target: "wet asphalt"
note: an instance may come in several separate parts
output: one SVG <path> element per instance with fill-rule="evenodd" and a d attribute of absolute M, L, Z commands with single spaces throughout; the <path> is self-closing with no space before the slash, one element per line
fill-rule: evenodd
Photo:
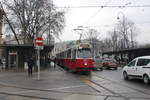
<path fill-rule="evenodd" d="M 37 77 L 37 72 L 33 73 L 32 77 L 27 76 L 27 71 L 10 71 L 4 70 L 6 71 L 0 71 L 0 100 L 150 100 L 150 85 L 146 85 L 140 80 L 134 80 L 124 81 L 122 77 L 122 67 L 117 70 L 94 71 L 90 74 L 72 73 L 67 72 L 61 68 L 57 66 L 56 68 L 52 67 L 47 68 L 46 70 L 42 70 L 40 76 L 41 76 L 39 81 Z"/>

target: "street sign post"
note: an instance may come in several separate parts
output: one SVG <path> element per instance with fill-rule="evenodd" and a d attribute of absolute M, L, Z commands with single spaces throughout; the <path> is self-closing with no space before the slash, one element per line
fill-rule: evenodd
<path fill-rule="evenodd" d="M 44 49 L 43 48 L 43 44 L 44 45 L 42 37 L 36 37 L 35 42 L 35 46 L 37 50 L 38 59 L 37 59 L 38 73 L 38 80 L 40 80 L 40 50 Z"/>

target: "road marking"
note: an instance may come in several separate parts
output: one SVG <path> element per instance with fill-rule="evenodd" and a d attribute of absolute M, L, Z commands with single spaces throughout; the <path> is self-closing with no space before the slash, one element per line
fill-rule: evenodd
<path fill-rule="evenodd" d="M 47 90 L 56 90 L 63 89 L 74 88 L 79 87 L 86 86 L 88 85 L 77 85 L 79 86 L 74 86 L 64 87 L 58 88 L 46 89 Z"/>
<path fill-rule="evenodd" d="M 33 90 L 25 90 L 23 91 L 10 92 L 11 93 L 26 93 L 33 92 L 37 92 Z"/>

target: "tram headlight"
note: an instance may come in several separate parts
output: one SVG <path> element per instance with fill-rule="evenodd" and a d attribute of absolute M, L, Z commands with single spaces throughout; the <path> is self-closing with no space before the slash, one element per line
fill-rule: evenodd
<path fill-rule="evenodd" d="M 87 63 L 84 63 L 85 66 L 87 66 Z"/>

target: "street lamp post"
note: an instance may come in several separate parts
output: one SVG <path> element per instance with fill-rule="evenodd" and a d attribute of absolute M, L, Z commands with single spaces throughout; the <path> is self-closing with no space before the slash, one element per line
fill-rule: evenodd
<path fill-rule="evenodd" d="M 124 13 L 120 11 L 120 12 L 117 13 L 117 20 L 121 20 L 120 19 L 119 15 L 121 14 L 123 17 L 124 20 L 125 18 L 125 17 Z"/>
<path fill-rule="evenodd" d="M 125 33 L 126 29 L 125 31 L 125 17 L 124 13 L 120 11 L 117 15 L 117 20 L 120 20 L 121 18 L 120 19 L 119 15 L 122 15 L 122 19 L 123 28 L 123 41 L 120 42 L 124 42 L 120 44 L 122 45 L 123 43 L 123 46 L 120 46 L 124 49 L 126 47 L 127 43 Z"/>
<path fill-rule="evenodd" d="M 133 32 L 131 30 L 131 47 L 134 48 L 134 44 L 133 37 Z"/>

